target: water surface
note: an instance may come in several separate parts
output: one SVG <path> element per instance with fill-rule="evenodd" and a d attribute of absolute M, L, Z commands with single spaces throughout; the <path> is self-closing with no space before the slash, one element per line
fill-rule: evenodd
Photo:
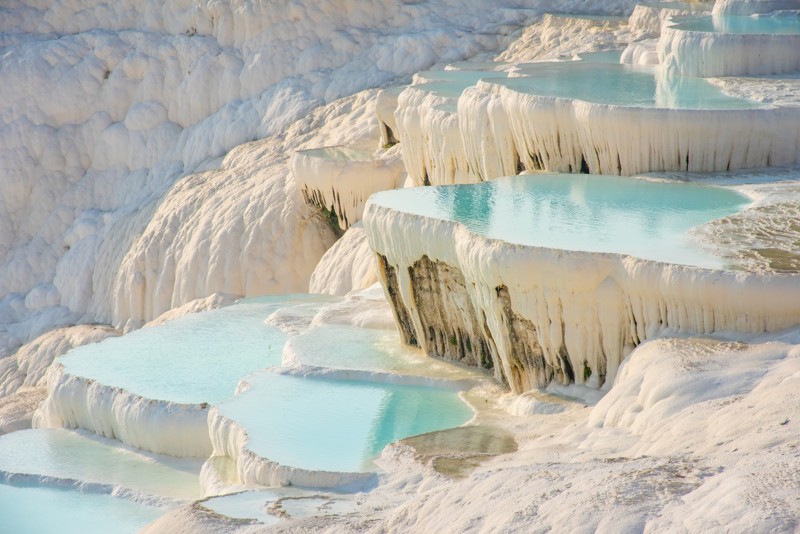
<path fill-rule="evenodd" d="M 398 331 L 373 328 L 366 328 L 343 324 L 325 324 L 316 326 L 301 334 L 290 338 L 287 342 L 285 353 L 290 355 L 293 361 L 287 362 L 332 369 L 364 371 L 369 372 L 384 372 L 407 375 L 432 377 L 450 380 L 473 379 L 477 376 L 474 370 L 469 370 L 451 363 L 430 358 L 420 349 L 402 344 Z"/>
<path fill-rule="evenodd" d="M 184 403 L 217 403 L 232 396 L 240 379 L 256 370 L 280 364 L 280 356 L 287 335 L 278 328 L 265 324 L 266 317 L 280 308 L 296 306 L 315 309 L 336 299 L 332 297 L 309 295 L 291 295 L 245 299 L 231 306 L 210 311 L 186 315 L 163 325 L 143 328 L 118 338 L 110 338 L 98 343 L 77 348 L 61 359 L 67 373 L 93 379 L 102 384 L 119 387 L 146 398 Z"/>
<path fill-rule="evenodd" d="M 675 22 L 672 27 L 680 30 L 702 32 L 730 34 L 760 34 L 783 35 L 800 35 L 800 16 L 794 14 L 783 16 L 776 16 L 764 15 L 754 16 L 714 15 L 683 17 L 674 18 Z"/>
<path fill-rule="evenodd" d="M 201 495 L 199 480 L 200 465 L 197 461 L 176 459 L 164 456 L 149 455 L 122 446 L 119 442 L 99 437 L 87 432 L 81 432 L 64 429 L 28 429 L 0 436 L 0 470 L 9 473 L 20 473 L 117 486 L 138 491 L 146 494 L 184 500 L 195 500 Z"/>
<path fill-rule="evenodd" d="M 318 471 L 351 472 L 373 471 L 372 461 L 388 443 L 414 435 L 461 425 L 472 417 L 472 412 L 455 392 L 435 388 L 290 376 L 261 371 L 246 380 L 252 385 L 247 391 L 220 405 L 221 413 L 242 425 L 248 433 L 248 448 L 259 456 L 286 466 Z"/>
<path fill-rule="evenodd" d="M 477 234 L 518 244 L 569 250 L 619 253 L 652 260 L 714 268 L 724 268 L 725 261 L 708 253 L 687 234 L 689 230 L 704 223 L 739 211 L 750 202 L 747 198 L 729 189 L 676 182 L 653 182 L 624 177 L 570 174 L 541 174 L 516 176 L 470 185 L 424 187 L 376 193 L 369 202 L 404 212 L 459 222 Z"/>
<path fill-rule="evenodd" d="M 662 77 L 657 67 L 648 67 L 606 63 L 579 62 L 531 63 L 520 66 L 518 70 L 524 76 L 486 79 L 492 83 L 505 86 L 517 92 L 540 96 L 582 100 L 587 102 L 613 105 L 676 109 L 709 109 L 722 110 L 759 108 L 765 105 L 749 100 L 726 95 L 718 88 L 704 79 L 680 77 Z"/>
<path fill-rule="evenodd" d="M 165 513 L 164 509 L 152 507 L 103 494 L 85 493 L 71 489 L 60 489 L 40 487 L 22 487 L 0 484 L 0 531 L 8 533 L 109 534 L 121 533 L 132 534 L 138 531 Z"/>

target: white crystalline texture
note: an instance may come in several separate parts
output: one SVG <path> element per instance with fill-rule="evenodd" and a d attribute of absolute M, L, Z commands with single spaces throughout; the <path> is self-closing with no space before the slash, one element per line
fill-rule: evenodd
<path fill-rule="evenodd" d="M 54 329 L 24 345 L 13 355 L 0 359 L 0 433 L 30 427 L 34 412 L 38 406 L 46 397 L 46 372 L 55 359 L 75 347 L 97 342 L 109 336 L 114 336 L 120 333 L 108 327 L 93 325 L 80 325 L 71 327 Z"/>
<path fill-rule="evenodd" d="M 301 290 L 333 237 L 295 198 L 295 187 L 286 180 L 286 155 L 302 141 L 289 135 L 287 145 L 243 146 L 223 161 L 219 159 L 241 144 L 288 131 L 290 125 L 317 107 L 367 88 L 387 84 L 440 61 L 453 61 L 496 48 L 531 15 L 526 8 L 487 9 L 486 1 L 420 3 L 383 0 L 364 6 L 345 0 L 326 0 L 314 3 L 250 0 L 199 3 L 192 0 L 57 0 L 53 2 L 18 0 L 0 9 L 0 121 L 0 317 L 0 352 L 9 353 L 55 325 L 91 320 L 134 328 L 177 305 L 218 292 L 241 295 Z"/>
<path fill-rule="evenodd" d="M 553 382 L 573 382 L 598 387 L 612 382 L 621 361 L 637 344 L 668 332 L 694 335 L 728 331 L 770 332 L 800 324 L 800 302 L 796 297 L 800 275 L 766 275 L 704 269 L 653 262 L 620 255 L 565 251 L 508 244 L 479 237 L 456 223 L 408 214 L 369 204 L 364 218 L 370 247 L 379 255 L 379 273 L 405 342 L 419 345 L 426 353 L 482 367 L 493 366 L 496 378 L 503 378 L 516 393 Z"/>
<path fill-rule="evenodd" d="M 321 149 L 313 149 L 296 152 L 292 157 L 290 164 L 294 178 L 307 204 L 325 209 L 336 214 L 340 229 L 345 230 L 361 219 L 365 203 L 372 193 L 401 187 L 404 170 L 400 158 L 382 159 L 374 158 L 368 153 L 356 152 L 345 147 L 328 147 Z"/>
<path fill-rule="evenodd" d="M 706 11 L 711 5 L 702 3 L 679 2 L 672 5 L 668 2 L 661 2 L 652 4 L 641 3 L 636 5 L 628 21 L 629 39 L 633 41 L 656 38 L 660 36 L 663 24 L 673 16 L 689 15 Z"/>
<path fill-rule="evenodd" d="M 634 65 L 657 65 L 659 62 L 657 48 L 657 40 L 652 39 L 629 43 L 622 53 L 620 59 L 620 63 Z"/>
<path fill-rule="evenodd" d="M 397 135 L 397 123 L 395 117 L 395 111 L 397 108 L 398 98 L 403 86 L 380 90 L 375 101 L 375 111 L 378 119 L 381 132 L 381 146 L 388 147 L 398 142 Z"/>
<path fill-rule="evenodd" d="M 81 428 L 102 436 L 119 440 L 128 445 L 147 451 L 179 457 L 208 457 L 212 451 L 207 420 L 208 405 L 188 405 L 143 398 L 120 389 L 65 373 L 61 364 L 55 364 L 47 371 L 48 397 L 33 416 L 33 428 Z"/>
<path fill-rule="evenodd" d="M 400 94 L 395 115 L 397 128 L 396 133 L 400 142 L 404 164 L 410 178 L 415 186 L 428 185 L 441 185 L 457 183 L 471 183 L 478 181 L 466 165 L 466 155 L 459 128 L 459 116 L 455 112 L 453 99 L 423 89 L 410 86 Z"/>
<path fill-rule="evenodd" d="M 213 408 L 209 411 L 208 422 L 213 448 L 211 462 L 218 457 L 227 457 L 235 463 L 237 483 L 250 485 L 277 486 L 295 485 L 307 487 L 332 488 L 357 484 L 366 484 L 375 478 L 375 473 L 350 473 L 308 470 L 281 465 L 268 459 L 260 457 L 247 448 L 248 440 L 246 431 L 237 423 L 221 414 L 217 408 Z M 210 471 L 204 467 L 204 472 Z"/>
<path fill-rule="evenodd" d="M 658 171 L 685 171 L 710 172 L 766 166 L 792 165 L 800 158 L 800 111 L 793 108 L 768 107 L 759 109 L 696 110 L 618 106 L 520 93 L 489 81 L 479 81 L 475 87 L 466 88 L 458 100 L 458 114 L 430 111 L 441 98 L 410 87 L 401 94 L 396 114 L 406 166 L 415 183 L 427 176 L 431 183 L 473 182 L 477 178 L 485 180 L 516 174 L 521 170 L 545 170 L 557 172 L 576 172 L 587 170 L 594 174 L 630 175 Z M 657 88 L 659 98 L 668 103 L 674 82 L 663 78 Z"/>
<path fill-rule="evenodd" d="M 658 47 L 659 60 L 668 74 L 673 76 L 706 77 L 764 75 L 792 72 L 800 70 L 800 35 L 766 34 L 746 34 L 686 31 L 668 25 L 663 28 Z"/>
<path fill-rule="evenodd" d="M 369 246 L 362 223 L 358 223 L 349 228 L 341 238 L 325 253 L 312 274 L 308 289 L 310 293 L 344 295 L 354 290 L 365 289 L 378 282 L 374 256 Z"/>
<path fill-rule="evenodd" d="M 748 15 L 766 13 L 779 10 L 789 10 L 800 9 L 800 1 L 796 0 L 718 0 L 714 3 L 713 12 L 714 15 Z"/>
<path fill-rule="evenodd" d="M 545 14 L 541 20 L 526 27 L 517 40 L 510 44 L 504 52 L 497 56 L 497 60 L 512 63 L 546 59 L 554 59 L 563 56 L 570 57 L 578 53 L 605 50 L 617 48 L 617 34 L 626 21 L 616 17 L 598 18 L 575 16 L 566 13 L 562 14 Z"/>
<path fill-rule="evenodd" d="M 13 393 L 18 388 L 24 386 L 45 386 L 45 373 L 56 357 L 63 355 L 73 348 L 84 345 L 98 342 L 110 336 L 120 335 L 117 331 L 107 327 L 90 325 L 82 325 L 52 330 L 20 348 L 15 355 L 0 360 L 0 397 Z"/>
<path fill-rule="evenodd" d="M 743 343 L 703 339 L 666 339 L 645 343 L 632 353 L 621 368 L 614 386 L 594 408 L 572 405 L 572 416 L 532 415 L 525 420 L 533 435 L 514 453 L 481 468 L 466 479 L 410 495 L 390 511 L 375 531 L 426 532 L 465 532 L 479 526 L 499 532 L 708 532 L 726 529 L 737 532 L 790 532 L 797 531 L 800 505 L 796 498 L 800 477 L 796 466 L 800 458 L 796 443 L 800 423 L 794 415 L 800 407 L 800 338 L 797 329 L 788 334 L 750 338 Z"/>

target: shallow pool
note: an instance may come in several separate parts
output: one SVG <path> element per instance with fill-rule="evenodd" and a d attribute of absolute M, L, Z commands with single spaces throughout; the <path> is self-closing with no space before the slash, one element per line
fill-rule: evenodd
<path fill-rule="evenodd" d="M 94 379 L 101 384 L 123 388 L 146 398 L 184 403 L 217 403 L 232 396 L 240 378 L 256 370 L 279 364 L 282 348 L 287 336 L 281 329 L 265 324 L 265 318 L 278 309 L 296 306 L 309 311 L 336 300 L 332 297 L 309 295 L 290 295 L 286 296 L 245 299 L 229 307 L 184 316 L 163 325 L 144 328 L 118 338 L 110 338 L 96 344 L 79 347 L 61 359 L 68 374 Z"/>
<path fill-rule="evenodd" d="M 714 16 L 710 15 L 683 17 L 676 18 L 671 27 L 680 30 L 713 33 L 736 34 L 761 34 L 784 35 L 800 35 L 800 16 L 794 14 L 783 16 L 762 15 L 758 16 L 735 16 L 731 15 L 721 16 Z"/>
<path fill-rule="evenodd" d="M 83 534 L 95 533 L 102 534 L 125 533 L 133 534 L 165 513 L 165 509 L 152 507 L 104 494 L 86 493 L 71 489 L 59 489 L 40 487 L 22 487 L 0 484 L 0 531 L 9 533 L 66 534 L 70 533 Z"/>
<path fill-rule="evenodd" d="M 150 455 L 122 446 L 119 442 L 99 437 L 91 433 L 59 429 L 32 429 L 15 432 L 0 436 L 0 470 L 6 474 L 19 473 L 79 481 L 121 487 L 151 495 L 183 500 L 193 500 L 199 498 L 201 493 L 199 482 L 200 463 L 196 461 Z"/>
<path fill-rule="evenodd" d="M 747 99 L 733 97 L 725 94 L 708 81 L 698 78 L 660 76 L 658 68 L 607 63 L 575 62 L 522 64 L 517 71 L 524 76 L 486 79 L 491 83 L 505 86 L 519 93 L 541 96 L 580 100 L 593 103 L 654 108 L 685 109 L 746 109 L 764 107 L 764 105 Z"/>
<path fill-rule="evenodd" d="M 434 388 L 289 376 L 262 372 L 247 378 L 251 386 L 247 391 L 220 405 L 221 414 L 235 421 L 246 429 L 249 439 L 247 448 L 259 456 L 286 466 L 316 471 L 351 472 L 366 472 L 374 469 L 372 461 L 388 443 L 413 435 L 461 425 L 472 417 L 472 411 L 459 397 L 456 392 Z"/>
<path fill-rule="evenodd" d="M 409 375 L 423 375 L 437 378 L 457 380 L 475 378 L 475 372 L 445 361 L 430 358 L 420 349 L 403 344 L 397 331 L 337 324 L 315 326 L 306 332 L 288 339 L 284 354 L 285 364 L 298 364 L 326 368 L 375 372 L 386 372 Z"/>
<path fill-rule="evenodd" d="M 370 202 L 404 212 L 460 222 L 477 234 L 518 244 L 569 250 L 619 253 L 652 260 L 714 268 L 725 267 L 724 261 L 705 252 L 687 233 L 690 229 L 712 220 L 737 212 L 750 202 L 747 198 L 731 190 L 679 182 L 653 182 L 624 177 L 568 174 L 517 175 L 479 184 L 404 189 L 372 195 Z"/>

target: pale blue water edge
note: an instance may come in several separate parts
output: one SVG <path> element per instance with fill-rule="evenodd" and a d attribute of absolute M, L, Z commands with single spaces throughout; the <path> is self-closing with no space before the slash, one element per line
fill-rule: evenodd
<path fill-rule="evenodd" d="M 146 494 L 184 500 L 195 500 L 201 496 L 199 479 L 200 461 L 158 456 L 124 448 L 119 442 L 99 437 L 91 433 L 64 429 L 27 429 L 0 436 L 0 471 L 7 473 L 20 473 L 122 487 Z M 0 515 L 0 532 L 5 520 Z"/>
<path fill-rule="evenodd" d="M 396 330 L 386 330 L 334 324 L 316 326 L 312 329 L 290 339 L 288 345 L 299 363 L 312 366 L 349 370 L 399 372 L 419 370 L 438 362 L 425 356 L 421 349 L 407 346 L 401 342 L 399 334 Z"/>
<path fill-rule="evenodd" d="M 212 511 L 225 516 L 243 520 L 252 519 L 268 525 L 276 524 L 280 522 L 279 518 L 266 512 L 266 506 L 285 496 L 275 491 L 263 490 L 261 491 L 248 491 L 211 498 L 203 502 L 202 506 Z"/>
<path fill-rule="evenodd" d="M 133 534 L 160 517 L 166 511 L 162 508 L 152 507 L 104 494 L 86 493 L 71 489 L 61 489 L 33 486 L 29 487 L 0 484 L 0 531 L 7 533 L 110 534 Z"/>
<path fill-rule="evenodd" d="M 485 78 L 488 82 L 505 86 L 517 92 L 539 96 L 572 99 L 601 104 L 652 108 L 724 110 L 760 108 L 765 104 L 727 95 L 714 85 L 700 78 L 670 77 L 661 76 L 658 68 L 606 63 L 579 62 L 535 63 L 521 65 L 518 70 L 526 76 L 506 78 Z"/>
<path fill-rule="evenodd" d="M 766 107 L 763 103 L 728 95 L 706 80 L 698 78 L 661 76 L 658 67 L 622 65 L 618 63 L 619 51 L 579 54 L 585 60 L 518 64 L 514 69 L 515 75 L 509 78 L 506 73 L 476 70 L 456 70 L 428 71 L 421 73 L 428 81 L 411 87 L 456 100 L 466 88 L 476 85 L 481 80 L 506 87 L 523 94 L 579 100 L 601 104 L 664 109 L 693 109 L 716 110 L 755 109 Z"/>
<path fill-rule="evenodd" d="M 98 343 L 77 348 L 61 359 L 67 373 L 95 380 L 104 385 L 119 387 L 146 398 L 184 403 L 217 403 L 232 396 L 240 379 L 257 370 L 280 364 L 280 357 L 287 334 L 263 321 L 278 308 L 299 307 L 299 313 L 312 313 L 322 305 L 337 300 L 333 297 L 309 295 L 290 295 L 244 299 L 231 306 L 205 312 L 186 315 L 163 325 L 144 328 L 118 338 L 110 338 Z"/>
<path fill-rule="evenodd" d="M 713 15 L 678 17 L 674 19 L 675 23 L 671 27 L 685 31 L 731 34 L 759 34 L 782 35 L 800 35 L 800 17 L 795 14 L 789 14 L 785 16 L 772 16 L 768 15 L 754 16 L 711 16 Z"/>
<path fill-rule="evenodd" d="M 509 177 L 473 185 L 440 186 L 397 190 L 377 193 L 370 198 L 371 203 L 408 213 L 459 222 L 479 235 L 518 244 L 578 251 L 619 253 L 651 260 L 713 268 L 725 268 L 724 261 L 707 253 L 688 234 L 689 230 L 704 223 L 740 211 L 750 200 L 733 190 L 680 182 L 653 182 L 625 177 L 570 174 L 543 174 Z"/>
<path fill-rule="evenodd" d="M 472 410 L 461 400 L 456 392 L 435 388 L 290 376 L 262 372 L 247 378 L 251 388 L 233 399 L 221 404 L 219 408 L 223 415 L 239 423 L 248 432 L 248 449 L 259 456 L 286 466 L 315 471 L 366 472 L 374 469 L 372 462 L 388 443 L 413 435 L 459 426 L 472 418 Z"/>

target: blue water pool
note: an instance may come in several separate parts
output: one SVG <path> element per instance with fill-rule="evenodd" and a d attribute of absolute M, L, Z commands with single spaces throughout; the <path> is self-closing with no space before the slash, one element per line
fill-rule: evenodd
<path fill-rule="evenodd" d="M 671 26 L 680 30 L 713 33 L 736 34 L 761 34 L 784 35 L 800 35 L 800 17 L 795 14 L 784 16 L 772 16 L 768 15 L 752 16 L 714 16 L 710 15 L 702 16 L 680 17 L 674 19 L 676 23 Z"/>
<path fill-rule="evenodd" d="M 587 52 L 578 53 L 577 56 L 578 60 L 585 63 L 595 63 L 608 64 L 606 63 L 616 64 L 620 62 L 622 50 L 605 50 L 607 51 Z"/>
<path fill-rule="evenodd" d="M 724 261 L 707 253 L 687 233 L 693 227 L 738 211 L 750 202 L 747 198 L 731 190 L 679 182 L 653 182 L 624 177 L 566 174 L 519 175 L 473 185 L 442 186 L 408 189 L 376 193 L 369 202 L 404 212 L 460 222 L 472 231 L 484 236 L 519 244 L 570 250 L 619 253 L 652 260 L 714 268 L 724 268 Z"/>
<path fill-rule="evenodd" d="M 265 318 L 278 309 L 294 306 L 313 310 L 336 299 L 332 297 L 306 295 L 286 296 L 245 299 L 231 306 L 206 312 L 187 315 L 163 325 L 144 328 L 118 338 L 107 339 L 99 343 L 78 348 L 61 359 L 67 373 L 93 379 L 102 384 L 122 388 L 147 398 L 185 403 L 217 403 L 233 395 L 240 378 L 256 370 L 280 364 L 280 355 L 287 335 L 278 328 L 265 324 Z"/>
<path fill-rule="evenodd" d="M 60 489 L 40 487 L 22 487 L 0 484 L 0 532 L 14 533 L 101 534 L 133 534 L 165 513 L 164 509 L 149 506 L 104 494 L 86 493 L 70 489 Z"/>
<path fill-rule="evenodd" d="M 343 381 L 281 375 L 268 372 L 261 372 L 247 379 L 251 386 L 246 392 L 220 405 L 220 413 L 244 426 L 248 434 L 248 449 L 260 456 L 286 466 L 316 471 L 365 472 L 373 470 L 372 461 L 388 443 L 414 435 L 461 425 L 471 418 L 473 412 L 460 399 L 455 392 L 433 388 L 362 382 Z"/>
<path fill-rule="evenodd" d="M 312 366 L 348 370 L 388 372 L 403 374 L 432 376 L 445 379 L 456 379 L 475 378 L 475 373 L 453 364 L 427 357 L 422 350 L 402 344 L 398 331 L 358 327 L 350 325 L 332 324 L 316 326 L 303 334 L 288 339 L 285 354 L 291 354 L 294 363 Z"/>
<path fill-rule="evenodd" d="M 183 500 L 193 500 L 200 497 L 199 475 L 200 469 L 199 462 L 144 454 L 128 448 L 124 448 L 117 442 L 86 433 L 62 429 L 37 429 L 14 432 L 0 437 L 0 471 L 7 474 L 16 473 L 81 481 L 125 488 L 146 494 Z"/>
<path fill-rule="evenodd" d="M 661 77 L 657 68 L 607 63 L 575 62 L 527 64 L 518 69 L 525 76 L 506 78 L 493 78 L 486 81 L 508 87 L 516 92 L 540 96 L 582 100 L 593 103 L 654 108 L 687 109 L 745 109 L 763 107 L 763 105 L 750 100 L 728 96 L 708 81 L 696 78 Z"/>

